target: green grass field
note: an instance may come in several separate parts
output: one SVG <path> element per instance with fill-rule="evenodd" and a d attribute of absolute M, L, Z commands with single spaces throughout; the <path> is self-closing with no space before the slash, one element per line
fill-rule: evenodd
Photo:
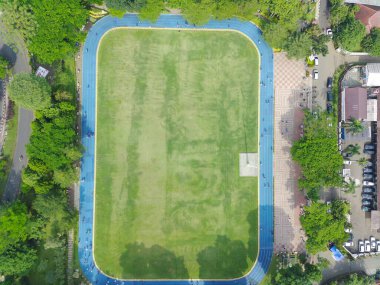
<path fill-rule="evenodd" d="M 244 275 L 252 266 L 257 256 L 258 198 L 258 181 L 256 177 L 239 177 L 239 152 L 258 152 L 258 73 L 259 61 L 257 51 L 251 42 L 240 34 L 231 32 L 145 30 L 120 29 L 109 32 L 101 42 L 98 55 L 97 97 L 95 237 L 94 246 L 97 265 L 106 273 L 115 277 L 130 279 L 234 278 Z"/>

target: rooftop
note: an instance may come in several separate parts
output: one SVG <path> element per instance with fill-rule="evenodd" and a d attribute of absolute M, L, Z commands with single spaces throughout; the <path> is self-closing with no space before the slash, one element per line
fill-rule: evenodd
<path fill-rule="evenodd" d="M 344 110 L 342 118 L 346 121 L 352 117 L 356 119 L 363 120 L 367 120 L 367 89 L 360 87 L 355 87 L 351 88 L 344 88 L 344 106 Z"/>

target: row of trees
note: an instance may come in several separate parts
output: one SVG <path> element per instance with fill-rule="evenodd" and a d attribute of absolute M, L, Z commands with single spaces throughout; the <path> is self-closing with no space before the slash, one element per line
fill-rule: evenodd
<path fill-rule="evenodd" d="M 315 201 L 319 199 L 319 190 L 323 187 L 337 187 L 342 186 L 342 180 L 340 172 L 343 162 L 343 158 L 339 152 L 336 139 L 336 130 L 333 126 L 333 120 L 324 112 L 319 112 L 315 115 L 305 110 L 304 129 L 304 136 L 294 143 L 291 149 L 291 153 L 293 160 L 297 162 L 301 168 L 302 177 L 298 180 L 300 189 L 305 189 L 309 198 Z"/>
<path fill-rule="evenodd" d="M 327 42 L 329 38 L 321 33 L 317 25 L 310 24 L 314 17 L 315 4 L 310 1 L 286 0 L 247 0 L 243 1 L 227 0 L 172 0 L 168 1 L 160 0 L 105 0 L 105 3 L 110 10 L 111 14 L 118 16 L 122 16 L 126 11 L 138 11 L 141 18 L 146 20 L 155 21 L 164 9 L 176 8 L 180 9 L 186 19 L 191 23 L 198 25 L 202 25 L 212 18 L 219 19 L 226 19 L 234 17 L 239 17 L 253 21 L 259 25 L 262 29 L 266 40 L 272 47 L 287 50 L 290 57 L 299 58 L 304 58 L 309 55 L 313 50 L 317 53 L 327 54 Z M 307 26 L 309 28 L 300 28 L 301 22 L 303 27 Z"/>
<path fill-rule="evenodd" d="M 364 50 L 375 56 L 380 55 L 380 29 L 374 28 L 370 31 L 370 34 L 366 35 L 366 30 L 364 25 L 359 20 L 355 19 L 355 13 L 359 11 L 359 6 L 344 3 L 344 0 L 330 0 L 330 21 L 334 30 L 334 39 L 337 44 L 345 49 L 345 50 L 352 51 Z"/>

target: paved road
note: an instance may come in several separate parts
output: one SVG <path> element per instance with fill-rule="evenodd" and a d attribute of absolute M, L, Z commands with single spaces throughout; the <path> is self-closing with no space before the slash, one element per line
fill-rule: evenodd
<path fill-rule="evenodd" d="M 33 119 L 33 113 L 30 111 L 22 108 L 21 107 L 19 111 L 18 130 L 16 146 L 13 158 L 13 163 L 8 179 L 3 195 L 3 200 L 7 201 L 11 201 L 15 200 L 17 196 L 20 191 L 21 175 L 22 169 L 26 166 L 27 162 L 25 146 L 29 141 L 31 130 L 31 123 Z M 29 58 L 27 50 L 24 44 L 21 39 L 18 38 L 13 40 L 15 40 L 18 50 L 15 60 L 13 70 L 13 74 L 25 72 L 30 72 L 31 68 L 29 64 Z M 19 160 L 22 155 L 23 159 Z"/>

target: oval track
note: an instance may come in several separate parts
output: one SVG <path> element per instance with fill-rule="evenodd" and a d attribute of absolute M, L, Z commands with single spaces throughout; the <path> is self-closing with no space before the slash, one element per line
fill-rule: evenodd
<path fill-rule="evenodd" d="M 212 20 L 203 26 L 194 26 L 187 23 L 181 15 L 161 15 L 156 23 L 144 22 L 139 20 L 136 14 L 127 14 L 122 18 L 106 17 L 97 22 L 88 33 L 83 50 L 82 107 L 82 143 L 85 148 L 81 166 L 80 201 L 79 239 L 79 259 L 84 274 L 92 284 L 114 284 L 133 285 L 137 284 L 156 285 L 168 284 L 173 285 L 197 284 L 201 285 L 232 284 L 259 284 L 268 270 L 271 260 L 273 248 L 273 120 L 273 100 L 274 96 L 273 83 L 273 53 L 271 48 L 264 40 L 261 32 L 254 24 L 235 19 L 219 21 Z M 256 263 L 248 274 L 240 278 L 227 280 L 119 280 L 106 275 L 98 269 L 94 261 L 93 250 L 94 192 L 95 140 L 94 132 L 96 112 L 95 108 L 96 80 L 96 55 L 99 42 L 103 34 L 116 27 L 145 28 L 196 29 L 232 30 L 241 32 L 254 42 L 260 53 L 260 132 L 259 145 L 260 156 L 259 199 L 259 253 Z"/>

